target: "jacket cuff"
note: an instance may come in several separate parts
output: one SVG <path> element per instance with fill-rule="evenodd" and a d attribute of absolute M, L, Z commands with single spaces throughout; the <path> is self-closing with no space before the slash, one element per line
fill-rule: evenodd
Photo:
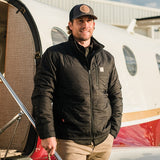
<path fill-rule="evenodd" d="M 43 126 L 41 125 L 39 128 L 37 125 L 37 129 L 40 139 L 45 139 L 51 137 L 56 137 L 54 129 L 52 129 L 45 126 L 47 125 Z"/>

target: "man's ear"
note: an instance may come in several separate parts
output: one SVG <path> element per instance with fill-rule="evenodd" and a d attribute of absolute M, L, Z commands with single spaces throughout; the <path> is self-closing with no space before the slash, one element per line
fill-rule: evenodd
<path fill-rule="evenodd" d="M 95 21 L 93 21 L 93 26 L 95 30 Z"/>
<path fill-rule="evenodd" d="M 73 23 L 70 21 L 69 20 L 68 25 L 70 29 L 71 31 L 72 29 Z"/>

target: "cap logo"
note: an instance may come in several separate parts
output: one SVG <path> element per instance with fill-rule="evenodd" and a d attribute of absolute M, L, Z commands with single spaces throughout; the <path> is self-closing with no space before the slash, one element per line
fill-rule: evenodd
<path fill-rule="evenodd" d="M 90 8 L 88 6 L 84 5 L 83 4 L 80 8 L 80 11 L 84 13 L 89 13 L 90 12 Z"/>

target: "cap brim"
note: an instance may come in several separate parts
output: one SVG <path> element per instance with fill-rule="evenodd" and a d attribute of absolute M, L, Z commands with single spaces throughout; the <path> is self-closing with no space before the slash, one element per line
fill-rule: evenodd
<path fill-rule="evenodd" d="M 95 15 L 87 14 L 84 14 L 77 16 L 72 19 L 72 20 L 75 19 L 86 16 L 90 16 L 94 18 L 92 19 L 96 19 L 94 20 L 98 19 Z"/>

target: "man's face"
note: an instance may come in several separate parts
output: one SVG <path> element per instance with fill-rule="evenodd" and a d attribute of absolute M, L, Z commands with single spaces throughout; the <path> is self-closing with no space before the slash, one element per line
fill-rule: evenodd
<path fill-rule="evenodd" d="M 95 23 L 92 17 L 88 16 L 84 16 L 73 20 L 73 22 L 69 22 L 69 24 L 68 24 L 70 28 L 72 31 L 72 33 L 75 39 L 79 41 L 85 41 L 90 40 L 91 37 L 93 33 L 95 25 Z"/>

